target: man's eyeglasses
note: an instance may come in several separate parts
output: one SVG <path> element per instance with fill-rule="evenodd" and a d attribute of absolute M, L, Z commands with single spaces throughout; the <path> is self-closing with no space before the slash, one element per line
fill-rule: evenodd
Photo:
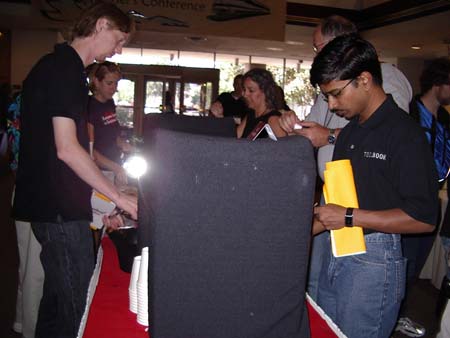
<path fill-rule="evenodd" d="M 328 102 L 330 96 L 336 99 L 342 94 L 343 90 L 355 80 L 355 78 L 354 78 L 350 80 L 341 88 L 338 88 L 326 93 L 322 92 L 322 94 L 324 98 L 325 101 Z"/>

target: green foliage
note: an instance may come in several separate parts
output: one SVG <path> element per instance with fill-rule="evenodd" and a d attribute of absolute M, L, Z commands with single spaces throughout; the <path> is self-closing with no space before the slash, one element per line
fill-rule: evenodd
<path fill-rule="evenodd" d="M 119 102 L 124 102 L 133 103 L 134 101 L 134 91 L 135 85 L 134 81 L 131 81 L 127 79 L 121 79 L 119 83 L 119 87 L 114 97 L 116 104 Z"/>
<path fill-rule="evenodd" d="M 304 69 L 299 69 L 299 71 L 295 68 L 291 67 L 287 67 L 285 71 L 284 85 L 285 99 L 288 105 L 293 109 L 299 106 L 310 106 L 313 104 L 315 95 L 315 89 L 310 85 L 309 78 L 309 71 Z M 275 81 L 283 87 L 283 67 L 270 66 L 266 68 L 274 75 Z"/>
<path fill-rule="evenodd" d="M 225 92 L 229 92 L 233 91 L 233 81 L 235 76 L 239 74 L 243 74 L 244 72 L 244 66 L 240 64 L 236 65 L 231 63 L 227 64 L 224 63 L 219 66 L 220 71 L 219 92 L 220 93 Z"/>

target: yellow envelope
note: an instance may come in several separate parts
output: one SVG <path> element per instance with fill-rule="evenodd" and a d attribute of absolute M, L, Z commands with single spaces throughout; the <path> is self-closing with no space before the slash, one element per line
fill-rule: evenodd
<path fill-rule="evenodd" d="M 350 160 L 339 160 L 335 161 L 327 162 L 324 174 L 324 181 L 323 192 L 326 203 L 330 203 L 348 207 L 359 208 L 353 173 Z M 366 252 L 366 247 L 362 228 L 357 225 L 352 227 L 345 227 L 338 230 L 331 230 L 331 236 L 332 252 L 335 257 L 341 257 L 351 255 L 361 254 Z"/>

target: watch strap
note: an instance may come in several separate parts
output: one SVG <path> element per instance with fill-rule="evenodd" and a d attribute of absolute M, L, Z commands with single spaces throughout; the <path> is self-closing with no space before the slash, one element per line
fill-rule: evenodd
<path fill-rule="evenodd" d="M 345 220 L 345 226 L 348 227 L 353 227 L 353 208 L 348 208 L 346 209 Z"/>
<path fill-rule="evenodd" d="M 336 140 L 335 129 L 329 129 L 328 142 L 329 144 L 334 145 L 334 144 Z"/>

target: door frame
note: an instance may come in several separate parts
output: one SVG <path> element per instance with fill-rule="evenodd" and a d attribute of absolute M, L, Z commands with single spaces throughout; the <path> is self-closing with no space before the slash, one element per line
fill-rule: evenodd
<path fill-rule="evenodd" d="M 180 81 L 180 106 L 183 105 L 184 95 L 184 83 L 204 83 L 209 82 L 212 84 L 211 97 L 211 102 L 214 102 L 218 95 L 219 87 L 220 69 L 172 66 L 158 65 L 146 65 L 120 64 L 121 71 L 124 79 L 128 79 L 135 82 L 133 121 L 134 129 L 134 134 L 138 136 L 142 136 L 142 125 L 144 115 L 145 97 L 145 84 L 147 80 L 160 80 L 169 82 L 169 89 L 174 90 L 176 82 Z M 175 93 L 173 92 L 173 98 Z"/>

